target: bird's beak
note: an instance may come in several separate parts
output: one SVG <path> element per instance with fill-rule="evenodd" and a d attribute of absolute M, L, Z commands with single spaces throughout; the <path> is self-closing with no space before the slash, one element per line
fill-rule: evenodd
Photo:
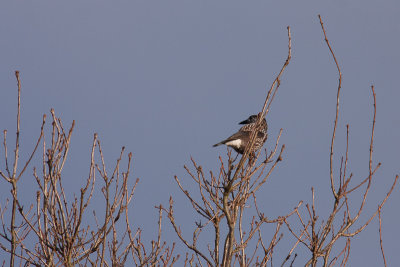
<path fill-rule="evenodd" d="M 243 121 L 238 124 L 249 124 L 249 119 L 247 119 Z"/>

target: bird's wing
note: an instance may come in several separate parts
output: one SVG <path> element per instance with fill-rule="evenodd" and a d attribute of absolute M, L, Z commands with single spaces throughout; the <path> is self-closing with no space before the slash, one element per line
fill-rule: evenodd
<path fill-rule="evenodd" d="M 242 139 L 247 138 L 247 133 L 244 131 L 239 131 L 237 132 L 226 139 L 214 145 L 215 146 L 216 146 L 227 143 L 227 142 L 235 140 L 240 138 Z"/>

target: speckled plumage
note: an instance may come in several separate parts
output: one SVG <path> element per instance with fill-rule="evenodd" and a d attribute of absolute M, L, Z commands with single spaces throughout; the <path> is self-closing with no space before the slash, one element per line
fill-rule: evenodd
<path fill-rule="evenodd" d="M 246 124 L 240 128 L 238 132 L 237 132 L 226 139 L 212 146 L 215 147 L 224 144 L 228 146 L 233 148 L 237 153 L 243 154 L 250 140 L 251 133 L 256 125 L 257 119 L 257 115 L 252 115 L 246 120 L 239 123 L 242 124 Z M 255 152 L 261 148 L 265 142 L 267 138 L 267 132 L 268 126 L 266 121 L 264 117 L 259 127 L 251 153 Z"/>

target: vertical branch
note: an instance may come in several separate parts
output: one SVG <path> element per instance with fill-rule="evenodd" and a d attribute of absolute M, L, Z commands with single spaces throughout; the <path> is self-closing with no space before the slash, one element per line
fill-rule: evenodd
<path fill-rule="evenodd" d="M 386 259 L 385 256 L 382 241 L 382 233 L 381 216 L 381 207 L 379 207 L 378 210 L 379 226 L 380 245 L 383 259 L 384 263 L 384 266 L 387 267 Z"/>
<path fill-rule="evenodd" d="M 267 115 L 270 106 L 279 87 L 280 83 L 280 78 L 288 65 L 291 59 L 291 33 L 289 25 L 287 28 L 288 34 L 288 55 L 283 66 L 282 67 L 278 75 L 275 79 L 270 88 L 268 92 L 261 112 L 261 116 L 259 116 L 256 125 L 260 125 L 262 120 Z M 227 187 L 227 188 L 231 187 L 234 182 L 238 177 L 244 166 L 244 164 L 248 157 L 251 151 L 255 141 L 257 133 L 257 127 L 255 127 L 250 137 L 250 141 L 237 167 L 233 177 Z M 271 96 L 272 93 L 272 98 Z"/>
<path fill-rule="evenodd" d="M 341 89 L 342 75 L 338 62 L 331 46 L 328 40 L 322 19 L 320 15 L 318 15 L 325 40 L 326 43 L 335 62 L 339 76 L 336 103 L 336 112 L 332 137 L 330 149 L 330 176 L 331 186 L 332 192 L 336 200 L 338 199 L 338 195 L 335 189 L 333 174 L 333 154 L 334 144 L 337 126 L 338 117 L 339 115 L 339 98 Z"/>
<path fill-rule="evenodd" d="M 241 258 L 242 256 L 241 262 L 241 266 L 246 266 L 245 263 L 246 258 L 245 253 L 245 248 L 243 240 L 243 230 L 242 226 L 243 216 L 243 206 L 240 206 L 239 211 L 239 232 L 240 240 L 241 252 Z"/>
<path fill-rule="evenodd" d="M 10 266 L 14 266 L 15 257 L 16 245 L 16 235 L 15 224 L 16 208 L 17 204 L 16 195 L 16 190 L 17 190 L 15 181 L 13 179 L 12 184 L 12 189 L 13 201 L 12 205 L 11 224 L 11 249 L 10 262 Z"/>
<path fill-rule="evenodd" d="M 291 33 L 289 25 L 287 28 L 288 32 L 288 55 L 286 60 L 278 75 L 274 81 L 268 93 L 261 113 L 265 116 L 262 117 L 264 117 L 268 114 L 270 107 L 271 104 L 280 85 L 280 78 L 288 65 L 291 59 L 291 50 L 292 52 L 291 45 Z M 273 92 L 272 97 L 271 94 L 272 90 Z M 272 89 L 275 88 L 275 90 Z"/>
<path fill-rule="evenodd" d="M 373 97 L 373 106 L 374 108 L 372 126 L 371 135 L 369 153 L 369 174 L 367 178 L 368 183 L 364 193 L 362 201 L 359 209 L 353 220 L 357 220 L 359 217 L 364 207 L 368 193 L 370 189 L 372 177 L 374 174 L 376 169 L 374 171 L 372 168 L 373 145 L 374 141 L 374 135 L 376 119 L 376 95 L 374 90 L 374 86 L 372 84 L 371 88 Z M 379 163 L 376 168 L 377 168 L 382 164 L 380 163 Z"/>
<path fill-rule="evenodd" d="M 8 175 L 8 177 L 2 172 L 0 171 L 1 176 L 8 182 L 10 182 L 9 177 L 11 177 L 11 174 L 9 170 L 8 160 L 8 156 L 7 141 L 7 130 L 4 130 L 3 133 L 3 144 L 4 148 L 5 162 L 5 168 Z"/>
<path fill-rule="evenodd" d="M 15 225 L 16 214 L 17 202 L 17 192 L 16 175 L 18 163 L 19 155 L 19 146 L 20 124 L 20 101 L 21 85 L 19 75 L 19 71 L 15 71 L 15 75 L 17 80 L 18 99 L 17 110 L 17 121 L 16 142 L 14 154 L 14 161 L 13 166 L 12 177 L 9 177 L 11 181 L 12 187 L 12 191 L 13 201 L 12 205 L 11 224 L 11 249 L 10 262 L 10 266 L 14 266 L 15 259 L 16 243 L 17 239 Z"/>
<path fill-rule="evenodd" d="M 15 146 L 14 157 L 13 169 L 12 176 L 14 180 L 16 175 L 18 162 L 19 156 L 19 145 L 20 125 L 20 101 L 21 85 L 19 75 L 19 71 L 15 71 L 15 75 L 17 80 L 18 93 L 17 102 L 18 100 L 17 109 L 17 123 L 16 140 L 16 144 Z"/>

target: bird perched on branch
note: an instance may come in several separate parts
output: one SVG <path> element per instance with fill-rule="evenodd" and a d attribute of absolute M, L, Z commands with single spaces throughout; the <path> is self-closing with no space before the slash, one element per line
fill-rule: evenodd
<path fill-rule="evenodd" d="M 226 139 L 212 146 L 215 147 L 224 144 L 228 146 L 233 148 L 237 153 L 243 154 L 246 148 L 250 141 L 251 134 L 256 125 L 258 119 L 258 115 L 251 115 L 249 118 L 239 123 L 240 124 L 246 124 L 238 130 L 239 131 L 234 134 Z M 259 126 L 255 139 L 254 144 L 250 153 L 253 153 L 261 148 L 265 142 L 267 138 L 267 132 L 268 126 L 264 117 Z"/>

